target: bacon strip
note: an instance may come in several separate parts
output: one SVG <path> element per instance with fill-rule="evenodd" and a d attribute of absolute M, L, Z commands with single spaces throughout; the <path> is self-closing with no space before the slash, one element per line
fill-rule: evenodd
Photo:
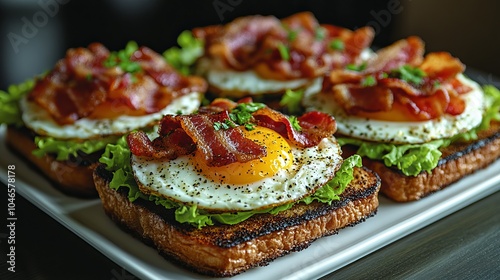
<path fill-rule="evenodd" d="M 122 115 L 144 115 L 160 111 L 174 99 L 182 95 L 192 92 L 205 92 L 207 87 L 206 82 L 201 78 L 183 76 L 166 63 L 162 57 L 147 47 L 142 47 L 133 54 L 131 60 L 138 63 L 142 70 L 133 74 L 124 72 L 119 66 L 105 67 L 104 63 L 111 53 L 102 44 L 94 43 L 85 48 L 78 48 L 68 50 L 65 58 L 60 60 L 52 71 L 43 78 L 38 80 L 33 90 L 28 95 L 29 100 L 35 102 L 47 111 L 58 124 L 70 124 L 81 118 L 112 118 Z"/>
<path fill-rule="evenodd" d="M 204 158 L 208 166 L 222 166 L 237 162 L 247 162 L 267 155 L 266 149 L 244 136 L 241 130 L 243 126 L 232 127 L 227 129 L 216 129 L 214 123 L 227 123 L 230 119 L 230 111 L 240 103 L 251 102 L 251 99 L 243 99 L 237 102 L 226 99 L 218 98 L 207 106 L 202 107 L 198 114 L 186 115 L 167 115 L 161 120 L 158 131 L 159 137 L 151 141 L 144 132 L 136 132 L 129 134 L 127 139 L 131 152 L 135 155 L 169 160 L 198 151 Z M 323 138 L 332 136 L 336 129 L 335 119 L 328 114 L 314 111 L 306 113 L 296 119 L 301 127 L 300 131 L 295 130 L 287 116 L 268 107 L 265 107 L 256 111 L 252 115 L 252 123 L 272 129 L 299 147 L 309 147 L 317 145 Z"/>
<path fill-rule="evenodd" d="M 228 111 L 224 111 L 214 114 L 203 114 L 176 116 L 168 115 L 163 118 L 160 124 L 159 132 L 160 136 L 152 141 L 148 141 L 143 134 L 129 134 L 128 141 L 131 151 L 134 155 L 158 158 L 174 159 L 182 155 L 190 154 L 196 149 L 201 153 L 209 166 L 222 166 L 236 162 L 246 162 L 266 155 L 265 147 L 259 145 L 244 136 L 239 128 L 220 129 L 218 130 L 214 129 L 214 124 L 218 122 L 223 123 L 230 120 Z"/>
<path fill-rule="evenodd" d="M 423 58 L 424 47 L 423 42 L 417 37 L 410 37 L 403 40 L 398 41 L 392 45 L 378 51 L 376 58 L 368 61 L 365 69 L 359 72 L 348 70 L 335 70 L 331 72 L 330 77 L 323 85 L 326 92 L 331 91 L 335 99 L 344 109 L 349 114 L 357 115 L 361 113 L 386 112 L 403 108 L 408 116 L 407 121 L 436 119 L 444 114 L 457 115 L 462 113 L 465 108 L 465 103 L 458 95 L 472 90 L 456 80 L 456 76 L 464 71 L 465 67 L 458 59 L 445 52 L 430 53 Z M 420 68 L 425 74 L 420 84 L 413 84 L 394 75 L 393 71 L 404 65 Z M 374 85 L 367 86 L 362 83 L 368 77 L 374 80 Z M 387 117 L 391 114 L 378 114 L 370 117 Z M 395 102 L 403 106 L 393 106 Z"/>
<path fill-rule="evenodd" d="M 332 136 L 336 129 L 336 123 L 334 118 L 328 114 L 315 111 L 305 113 L 297 119 L 302 129 L 299 131 L 295 130 L 287 116 L 279 112 L 266 107 L 255 112 L 253 116 L 256 121 L 257 125 L 269 128 L 275 131 L 292 142 L 297 146 L 302 147 L 311 147 L 317 145 L 323 138 Z"/>
<path fill-rule="evenodd" d="M 184 119 L 183 126 L 187 133 L 196 141 L 198 149 L 204 156 L 206 161 L 209 166 L 223 166 L 235 162 L 246 162 L 266 155 L 265 148 L 244 137 L 239 128 L 234 128 L 214 130 L 213 127 L 215 122 L 224 122 L 229 119 L 228 111 L 211 115 L 195 115 L 189 118 Z"/>
<path fill-rule="evenodd" d="M 228 67 L 240 71 L 252 69 L 263 78 L 282 80 L 317 77 L 322 76 L 333 68 L 342 67 L 359 59 L 359 55 L 364 49 L 368 48 L 373 40 L 374 32 L 372 28 L 366 27 L 354 31 L 331 25 L 320 25 L 311 12 L 301 12 L 280 20 L 272 16 L 250 16 L 238 18 L 232 22 L 222 26 L 211 26 L 193 29 L 194 36 L 204 41 L 207 54 L 217 61 L 221 61 Z M 344 45 L 343 51 L 331 48 L 330 43 L 335 39 L 341 40 Z M 288 54 L 283 58 L 283 52 Z"/>

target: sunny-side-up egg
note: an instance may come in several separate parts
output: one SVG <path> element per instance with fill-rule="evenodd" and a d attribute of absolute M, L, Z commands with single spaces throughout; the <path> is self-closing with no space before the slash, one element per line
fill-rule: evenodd
<path fill-rule="evenodd" d="M 211 87 L 224 96 L 228 96 L 237 98 L 249 95 L 259 95 L 264 94 L 285 92 L 288 89 L 294 89 L 305 88 L 319 84 L 321 85 L 321 78 L 317 78 L 307 79 L 305 78 L 289 80 L 281 80 L 265 79 L 261 77 L 253 70 L 237 71 L 221 66 L 220 63 L 215 63 L 211 60 L 207 59 L 201 59 L 197 66 L 197 72 L 205 77 Z"/>
<path fill-rule="evenodd" d="M 144 157 L 132 156 L 131 163 L 135 178 L 143 192 L 153 194 L 186 204 L 195 205 L 199 208 L 221 211 L 242 211 L 266 208 L 298 200 L 308 195 L 331 180 L 342 161 L 339 145 L 334 137 L 325 138 L 316 146 L 305 148 L 300 148 L 293 145 L 273 130 L 258 126 L 253 130 L 241 129 L 245 136 L 258 144 L 266 147 L 267 156 L 244 163 L 232 163 L 228 165 L 219 167 L 208 166 L 201 155 L 195 153 L 172 160 L 161 160 Z"/>
<path fill-rule="evenodd" d="M 124 115 L 111 119 L 98 119 L 82 118 L 76 121 L 72 124 L 64 125 L 60 125 L 52 119 L 48 112 L 33 102 L 29 102 L 26 97 L 19 102 L 23 113 L 22 117 L 25 125 L 40 135 L 49 136 L 60 139 L 88 139 L 113 135 L 121 135 L 137 129 L 145 127 L 154 124 L 167 114 L 176 114 L 180 112 L 186 114 L 196 111 L 200 105 L 201 94 L 194 92 L 175 99 L 167 106 L 161 110 L 155 113 L 139 116 L 128 116 Z"/>
<path fill-rule="evenodd" d="M 472 88 L 472 91 L 460 96 L 465 100 L 466 107 L 463 113 L 457 116 L 445 115 L 436 119 L 425 121 L 408 122 L 382 121 L 349 115 L 344 111 L 342 107 L 335 102 L 332 97 L 325 94 L 309 94 L 304 97 L 303 104 L 308 110 L 318 110 L 335 116 L 337 123 L 337 133 L 352 137 L 366 140 L 379 142 L 406 143 L 412 144 L 423 143 L 438 139 L 448 138 L 458 134 L 466 132 L 479 125 L 481 121 L 484 110 L 484 97 L 480 86 L 475 82 L 459 74 L 457 78 L 464 84 Z"/>

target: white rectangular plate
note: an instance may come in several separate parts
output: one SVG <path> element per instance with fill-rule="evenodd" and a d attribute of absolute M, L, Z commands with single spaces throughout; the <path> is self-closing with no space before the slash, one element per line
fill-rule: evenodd
<path fill-rule="evenodd" d="M 377 215 L 354 227 L 341 230 L 339 234 L 319 239 L 308 248 L 302 251 L 289 254 L 272 262 L 267 266 L 252 269 L 232 278 L 237 279 L 308 279 L 317 278 L 336 270 L 368 254 L 495 192 L 500 190 L 500 160 L 485 169 L 481 170 L 446 188 L 419 201 L 407 203 L 395 203 L 381 196 Z M 48 181 L 28 167 L 24 161 L 5 147 L 5 126 L 1 126 L 0 131 L 0 179 L 7 185 L 7 165 L 15 165 L 16 179 L 15 186 L 18 193 L 115 262 L 140 278 L 149 279 L 209 279 L 172 264 L 164 259 L 153 249 L 119 229 L 105 214 L 98 199 L 80 199 L 66 196 L 53 188 Z"/>

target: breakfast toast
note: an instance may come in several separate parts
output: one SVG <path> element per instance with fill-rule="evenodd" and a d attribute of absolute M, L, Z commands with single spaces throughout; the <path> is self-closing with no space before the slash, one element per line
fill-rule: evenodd
<path fill-rule="evenodd" d="M 336 234 L 340 229 L 357 224 L 376 213 L 378 205 L 378 192 L 380 185 L 380 179 L 375 173 L 365 168 L 354 168 L 354 178 L 341 195 L 341 199 L 330 204 L 315 202 L 309 205 L 297 204 L 292 208 L 276 215 L 268 214 L 256 215 L 236 225 L 219 225 L 209 226 L 199 229 L 175 221 L 173 211 L 144 200 L 130 202 L 125 192 L 112 190 L 108 185 L 113 175 L 100 164 L 94 171 L 94 181 L 105 211 L 114 221 L 126 230 L 155 248 L 166 258 L 196 272 L 212 276 L 233 276 L 253 267 L 266 265 L 274 259 L 292 252 L 305 249 L 315 240 L 321 237 Z"/>

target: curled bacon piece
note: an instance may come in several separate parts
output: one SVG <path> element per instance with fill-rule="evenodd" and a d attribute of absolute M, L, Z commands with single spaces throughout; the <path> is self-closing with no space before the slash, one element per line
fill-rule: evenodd
<path fill-rule="evenodd" d="M 257 144 L 243 135 L 239 128 L 214 129 L 216 123 L 223 123 L 230 120 L 228 111 L 211 114 L 202 114 L 178 116 L 167 115 L 161 120 L 159 131 L 160 136 L 152 141 L 148 141 L 147 137 L 142 133 L 133 133 L 128 136 L 128 143 L 133 154 L 139 156 L 143 156 L 157 158 L 173 159 L 179 156 L 192 153 L 196 149 L 201 153 L 209 166 L 222 166 L 236 162 L 246 162 L 266 155 L 265 148 Z"/>
<path fill-rule="evenodd" d="M 315 111 L 308 112 L 297 118 L 297 119 L 302 131 L 295 130 L 287 116 L 279 112 L 266 107 L 252 114 L 258 125 L 272 129 L 284 137 L 292 142 L 297 146 L 302 147 L 311 147 L 317 145 L 323 138 L 332 136 L 336 129 L 336 123 L 334 118 L 327 114 Z"/>
<path fill-rule="evenodd" d="M 272 16 L 253 16 L 241 17 L 226 25 L 204 27 L 193 29 L 194 36 L 204 41 L 207 54 L 213 59 L 223 62 L 226 66 L 239 71 L 252 69 L 263 78 L 282 80 L 301 78 L 308 78 L 322 76 L 333 68 L 341 67 L 358 60 L 361 52 L 370 46 L 374 36 L 373 28 L 366 27 L 353 31 L 339 27 L 325 24 L 321 25 L 310 12 L 301 12 L 280 20 Z M 331 46 L 333 40 L 340 40 L 342 47 L 337 49 Z"/>
<path fill-rule="evenodd" d="M 201 108 L 198 114 L 186 115 L 167 115 L 161 120 L 158 132 L 159 136 L 151 141 L 144 132 L 136 132 L 129 134 L 127 139 L 131 152 L 135 155 L 169 160 L 198 151 L 203 156 L 209 166 L 222 166 L 237 162 L 245 162 L 259 158 L 267 154 L 266 149 L 244 136 L 242 132 L 243 126 L 230 125 L 225 128 L 217 129 L 215 124 L 231 123 L 231 112 L 238 104 L 251 102 L 250 98 L 236 102 L 226 99 L 220 98 L 215 100 L 210 104 Z M 287 116 L 268 107 L 264 107 L 252 113 L 251 123 L 272 129 L 299 147 L 309 147 L 317 145 L 323 138 L 332 136 L 336 129 L 335 119 L 328 114 L 314 111 L 306 113 L 297 118 L 301 130 L 297 132 Z"/>
<path fill-rule="evenodd" d="M 418 37 L 410 37 L 378 51 L 375 59 L 367 61 L 365 68 L 359 71 L 345 70 L 335 70 L 330 73 L 330 78 L 323 85 L 326 92 L 333 91 L 333 96 L 348 114 L 387 120 L 396 120 L 392 116 L 398 116 L 398 120 L 407 121 L 413 121 L 435 119 L 445 114 L 456 115 L 461 114 L 465 108 L 465 103 L 459 95 L 470 91 L 471 88 L 461 84 L 455 77 L 465 70 L 465 66 L 456 58 L 445 52 L 428 53 L 424 58 L 423 42 Z M 413 69 L 423 75 L 416 81 L 403 76 L 402 71 L 411 71 L 407 69 Z"/>
<path fill-rule="evenodd" d="M 399 40 L 389 46 L 377 51 L 375 58 L 371 59 L 363 72 L 373 73 L 381 71 L 386 72 L 407 64 L 412 66 L 416 66 L 422 63 L 424 51 L 424 42 L 419 37 L 413 36 L 407 37 L 409 38 Z"/>
<path fill-rule="evenodd" d="M 65 58 L 60 60 L 52 71 L 36 83 L 34 88 L 28 95 L 29 100 L 35 102 L 47 111 L 58 124 L 70 124 L 81 118 L 112 118 L 122 115 L 143 115 L 158 112 L 179 96 L 192 92 L 205 92 L 207 87 L 206 83 L 202 78 L 182 76 L 164 61 L 163 57 L 146 47 L 141 47 L 132 54 L 130 60 L 140 65 L 139 71 L 134 73 L 127 72 L 118 66 L 104 66 L 105 62 L 110 56 L 109 50 L 99 43 L 94 43 L 85 48 L 77 48 L 68 50 Z"/>

